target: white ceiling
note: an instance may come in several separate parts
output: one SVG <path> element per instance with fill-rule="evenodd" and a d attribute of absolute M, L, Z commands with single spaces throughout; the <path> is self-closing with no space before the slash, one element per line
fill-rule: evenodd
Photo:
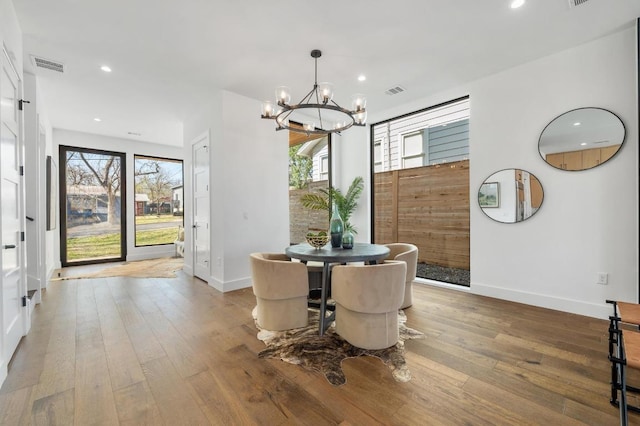
<path fill-rule="evenodd" d="M 510 0 L 401 0 L 393 2 L 354 0 L 326 0 L 321 2 L 306 0 L 113 0 L 103 1 L 71 0 L 13 0 L 24 35 L 25 70 L 35 73 L 53 127 L 173 145 L 182 145 L 182 123 L 220 88 L 260 100 L 272 100 L 276 85 L 289 85 L 295 102 L 311 89 L 313 82 L 313 61 L 309 52 L 316 47 L 324 52 L 318 64 L 318 80 L 334 82 L 337 103 L 349 107 L 352 93 L 367 94 L 369 115 L 574 46 L 634 25 L 640 13 L 640 0 L 591 0 L 570 9 L 568 0 L 529 0 L 520 10 L 509 9 Z M 33 67 L 31 54 L 64 63 L 64 74 Z M 407 90 L 395 96 L 385 95 L 386 90 L 399 84 Z M 99 69 L 102 64 L 114 69 L 109 75 Z M 368 76 L 365 82 L 356 81 L 360 72 Z M 259 102 L 254 117 L 259 121 Z"/>

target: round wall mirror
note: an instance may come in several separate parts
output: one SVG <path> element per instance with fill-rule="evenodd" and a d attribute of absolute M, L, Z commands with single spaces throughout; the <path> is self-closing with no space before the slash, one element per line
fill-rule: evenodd
<path fill-rule="evenodd" d="M 478 195 L 478 202 L 484 213 L 493 220 L 504 223 L 514 223 L 523 221 L 531 217 L 540 209 L 544 197 L 542 185 L 536 176 L 527 171 L 520 169 L 506 169 L 497 172 L 488 177 L 479 188 Z"/>
<path fill-rule="evenodd" d="M 622 145 L 625 138 L 625 128 L 620 118 L 608 110 L 590 107 L 576 109 L 565 113 L 557 117 L 549 123 L 541 133 L 538 146 L 540 155 L 548 164 L 559 169 L 573 171 L 590 169 L 604 163 L 616 154 Z"/>

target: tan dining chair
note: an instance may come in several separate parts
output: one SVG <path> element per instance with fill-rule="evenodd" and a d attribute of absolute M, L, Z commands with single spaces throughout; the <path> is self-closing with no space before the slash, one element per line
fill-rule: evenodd
<path fill-rule="evenodd" d="M 416 277 L 418 256 L 418 249 L 415 245 L 407 243 L 390 243 L 384 245 L 390 249 L 390 253 L 387 259 L 401 261 L 405 262 L 407 266 L 405 281 L 404 298 L 400 309 L 404 309 L 413 305 L 413 290 L 412 283 Z"/>
<path fill-rule="evenodd" d="M 253 291 L 256 297 L 257 307 L 257 321 L 259 326 L 267 330 L 278 331 L 308 326 L 307 297 L 309 291 L 308 282 L 308 274 L 306 265 L 298 262 L 292 262 L 286 255 L 277 253 L 252 253 L 250 257 Z"/>
<path fill-rule="evenodd" d="M 354 346 L 366 349 L 380 349 L 387 348 L 396 344 L 399 338 L 398 310 L 403 302 L 406 271 L 406 263 L 399 261 L 386 261 L 376 265 L 339 265 L 333 267 L 332 276 L 332 286 L 333 298 L 336 304 L 335 317 L 335 328 L 337 333 Z"/>

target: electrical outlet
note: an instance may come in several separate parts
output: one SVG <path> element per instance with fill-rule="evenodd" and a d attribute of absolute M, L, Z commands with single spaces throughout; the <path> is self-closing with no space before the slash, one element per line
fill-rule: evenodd
<path fill-rule="evenodd" d="M 608 273 L 604 272 L 601 272 L 597 273 L 597 284 L 603 285 L 607 285 L 608 283 Z"/>

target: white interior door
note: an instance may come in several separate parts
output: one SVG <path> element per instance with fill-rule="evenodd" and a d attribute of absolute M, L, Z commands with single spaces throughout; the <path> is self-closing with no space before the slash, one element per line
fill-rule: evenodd
<path fill-rule="evenodd" d="M 192 181 L 193 193 L 192 206 L 193 222 L 192 243 L 193 265 L 194 275 L 208 282 L 211 274 L 210 267 L 210 231 L 209 227 L 210 215 L 209 169 L 210 165 L 209 154 L 209 139 L 208 134 L 195 140 L 192 146 Z"/>
<path fill-rule="evenodd" d="M 2 283 L 2 316 L 1 320 L 2 330 L 2 362 L 8 362 L 25 330 L 24 316 L 26 311 L 22 306 L 22 297 L 27 293 L 22 267 L 24 261 L 21 237 L 22 202 L 20 168 L 21 157 L 20 152 L 20 131 L 18 103 L 19 95 L 19 79 L 4 50 L 1 57 L 0 108 L 0 170 L 1 180 L 0 191 L 1 205 Z"/>

